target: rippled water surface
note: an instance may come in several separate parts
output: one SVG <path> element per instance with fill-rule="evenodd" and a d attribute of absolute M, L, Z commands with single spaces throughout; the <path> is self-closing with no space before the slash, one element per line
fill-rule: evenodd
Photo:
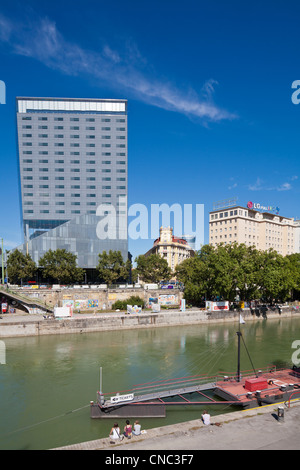
<path fill-rule="evenodd" d="M 219 372 L 228 373 L 237 371 L 237 324 L 217 324 L 107 332 L 10 339 L 5 339 L 6 355 L 6 364 L 0 365 L 0 449 L 47 449 L 108 436 L 113 420 L 94 420 L 90 418 L 89 402 L 96 399 L 96 393 L 99 388 L 99 367 L 103 372 L 103 392 L 110 392 L 130 389 L 134 385 L 151 381 L 201 374 L 212 376 Z M 255 368 L 262 368 L 272 363 L 291 362 L 293 341 L 300 340 L 300 318 L 284 319 L 279 318 L 275 320 L 259 320 L 242 325 L 243 336 Z M 202 406 L 190 408 L 175 408 L 168 411 L 166 418 L 140 419 L 144 429 L 199 418 L 203 410 Z M 208 408 L 212 415 L 232 411 L 231 407 L 220 405 Z M 246 350 L 242 347 L 242 369 L 252 369 Z M 121 427 L 126 424 L 119 420 Z"/>

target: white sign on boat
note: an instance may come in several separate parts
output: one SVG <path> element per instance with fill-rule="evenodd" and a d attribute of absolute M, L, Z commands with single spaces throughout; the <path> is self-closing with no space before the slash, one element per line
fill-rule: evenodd
<path fill-rule="evenodd" d="M 113 397 L 110 398 L 111 403 L 116 403 L 126 401 L 132 401 L 134 398 L 134 394 L 129 394 L 125 395 L 117 395 Z"/>

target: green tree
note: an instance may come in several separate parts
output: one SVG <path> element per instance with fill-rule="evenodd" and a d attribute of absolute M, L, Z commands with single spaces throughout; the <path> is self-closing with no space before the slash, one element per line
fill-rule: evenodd
<path fill-rule="evenodd" d="M 290 297 L 292 289 L 299 289 L 299 268 L 300 260 L 298 256 L 284 257 L 273 250 L 267 251 L 259 251 L 254 247 L 236 243 L 228 245 L 219 245 L 215 247 L 206 245 L 192 258 L 186 260 L 176 268 L 177 278 L 185 284 L 185 298 L 195 304 L 199 304 L 205 299 L 210 300 L 217 298 L 232 301 L 239 295 L 240 299 L 248 301 L 261 298 L 266 301 L 283 301 Z"/>
<path fill-rule="evenodd" d="M 24 255 L 23 253 L 16 249 L 16 250 L 10 252 L 8 256 L 7 263 L 7 270 L 8 276 L 10 283 L 14 283 L 16 284 L 25 280 L 30 280 L 35 276 L 37 269 L 36 265 L 29 254 Z"/>
<path fill-rule="evenodd" d="M 99 277 L 103 282 L 107 284 L 112 284 L 127 281 L 129 276 L 130 264 L 130 260 L 124 261 L 122 256 L 121 251 L 115 251 L 109 250 L 109 254 L 105 251 L 99 254 L 99 261 L 96 269 L 98 270 Z"/>
<path fill-rule="evenodd" d="M 262 269 L 260 270 L 259 283 L 261 291 L 261 296 L 265 301 L 272 302 L 273 300 L 278 301 L 286 301 L 290 296 L 292 288 L 295 286 L 295 282 L 293 278 L 293 272 L 290 268 L 290 262 L 288 258 L 281 255 L 271 248 L 270 250 L 262 253 Z"/>
<path fill-rule="evenodd" d="M 171 279 L 170 278 L 172 274 L 167 262 L 164 258 L 157 254 L 152 254 L 148 256 L 140 255 L 135 259 L 136 264 L 137 262 L 136 271 L 137 273 L 144 282 L 149 283 L 157 283 L 163 280 Z"/>
<path fill-rule="evenodd" d="M 77 256 L 71 253 L 64 249 L 53 250 L 49 249 L 39 261 L 39 264 L 42 269 L 43 277 L 46 278 L 50 277 L 51 279 L 63 284 L 68 284 L 82 281 L 84 277 L 85 271 L 77 266 Z"/>
<path fill-rule="evenodd" d="M 292 280 L 293 280 L 292 293 L 291 297 L 295 300 L 299 300 L 300 298 L 300 253 L 295 253 L 287 256 L 288 268 L 291 274 Z"/>
<path fill-rule="evenodd" d="M 259 272 L 262 266 L 263 261 L 260 252 L 253 246 L 248 247 L 244 244 L 239 244 L 236 243 L 223 246 L 227 253 L 230 260 L 230 285 L 227 294 L 229 300 L 233 301 L 238 293 L 241 300 L 249 301 L 256 298 L 260 295 L 258 282 L 259 278 Z"/>

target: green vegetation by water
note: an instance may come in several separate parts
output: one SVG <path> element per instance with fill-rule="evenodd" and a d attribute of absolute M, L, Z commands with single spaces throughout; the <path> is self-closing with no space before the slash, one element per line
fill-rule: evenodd
<path fill-rule="evenodd" d="M 135 385 L 151 381 L 201 374 L 212 376 L 221 373 L 236 373 L 237 339 L 237 324 L 216 324 L 178 327 L 120 331 L 54 336 L 6 339 L 6 365 L 0 365 L 0 394 L 1 398 L 0 449 L 47 449 L 108 436 L 113 420 L 91 420 L 89 402 L 96 399 L 96 393 L 99 388 L 99 367 L 103 369 L 103 392 L 112 392 L 131 389 Z M 243 335 L 255 367 L 259 369 L 271 364 L 291 363 L 293 341 L 300 339 L 300 318 L 281 319 L 273 320 L 259 320 L 242 325 Z M 167 418 L 139 420 L 145 429 L 199 418 L 204 407 L 191 407 L 167 411 Z M 219 406 L 208 408 L 212 415 L 232 411 L 236 408 Z M 246 351 L 242 348 L 242 370 L 250 370 L 251 366 Z M 119 420 L 120 427 L 126 424 Z"/>

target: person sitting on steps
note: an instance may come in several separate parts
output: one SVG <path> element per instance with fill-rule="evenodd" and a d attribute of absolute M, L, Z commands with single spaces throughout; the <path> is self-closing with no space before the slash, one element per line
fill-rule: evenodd
<path fill-rule="evenodd" d="M 113 443 L 114 443 L 115 440 L 121 440 L 125 437 L 120 435 L 120 429 L 118 425 L 118 423 L 114 423 L 114 425 L 111 430 L 109 436 L 113 441 L 110 442 Z"/>
<path fill-rule="evenodd" d="M 136 436 L 141 434 L 141 425 L 140 425 L 138 420 L 136 420 L 134 424 L 134 427 L 132 433 L 133 435 L 137 435 Z"/>
<path fill-rule="evenodd" d="M 132 426 L 130 425 L 130 421 L 128 420 L 126 420 L 126 424 L 124 428 L 124 436 L 130 439 L 131 439 L 132 433 Z"/>

